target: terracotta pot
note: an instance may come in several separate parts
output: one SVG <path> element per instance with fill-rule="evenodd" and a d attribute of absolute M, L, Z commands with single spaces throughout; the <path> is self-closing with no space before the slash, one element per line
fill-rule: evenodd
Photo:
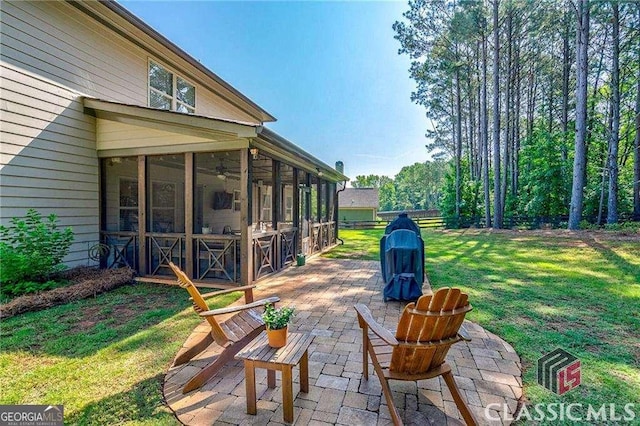
<path fill-rule="evenodd" d="M 276 348 L 280 348 L 285 346 L 287 342 L 288 325 L 287 327 L 280 329 L 275 330 L 271 330 L 267 329 L 267 334 L 269 346 Z"/>

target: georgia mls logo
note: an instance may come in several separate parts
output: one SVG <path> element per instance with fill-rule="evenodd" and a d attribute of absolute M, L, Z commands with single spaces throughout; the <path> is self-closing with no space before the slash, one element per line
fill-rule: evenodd
<path fill-rule="evenodd" d="M 537 364 L 537 379 L 539 384 L 557 394 L 561 395 L 580 385 L 581 381 L 581 364 L 579 359 L 561 348 L 559 348 L 538 359 Z"/>

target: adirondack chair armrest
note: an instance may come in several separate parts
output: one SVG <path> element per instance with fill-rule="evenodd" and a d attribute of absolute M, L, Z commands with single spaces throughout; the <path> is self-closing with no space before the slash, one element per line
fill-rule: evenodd
<path fill-rule="evenodd" d="M 202 297 L 206 299 L 207 298 L 220 295 L 227 294 L 239 291 L 244 291 L 246 296 L 248 291 L 252 291 L 257 286 L 253 285 L 247 285 L 249 286 L 244 286 L 231 288 L 209 292 L 201 294 Z M 189 299 L 192 300 L 192 298 Z"/>
<path fill-rule="evenodd" d="M 458 335 L 465 341 L 469 341 L 473 340 L 469 337 L 468 333 L 465 328 L 464 325 L 461 325 L 458 331 Z"/>
<path fill-rule="evenodd" d="M 361 326 L 364 321 L 367 327 L 388 344 L 394 346 L 398 345 L 398 342 L 391 332 L 379 324 L 373 317 L 370 311 L 366 305 L 362 304 L 357 304 L 354 306 L 357 312 Z"/>
<path fill-rule="evenodd" d="M 201 312 L 199 315 L 202 317 L 206 317 L 227 314 L 255 308 L 262 306 L 268 303 L 275 303 L 281 300 L 276 296 L 263 299 L 247 304 L 242 305 L 223 308 Z"/>

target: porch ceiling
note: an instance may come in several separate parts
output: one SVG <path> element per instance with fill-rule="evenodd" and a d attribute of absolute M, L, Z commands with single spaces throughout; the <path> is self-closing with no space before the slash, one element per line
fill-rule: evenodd
<path fill-rule="evenodd" d="M 255 124 L 180 113 L 112 102 L 89 98 L 84 98 L 85 112 L 97 118 L 96 135 L 98 155 L 104 157 L 144 154 L 156 154 L 191 151 L 195 152 L 225 150 L 245 148 L 249 146 L 249 138 L 257 136 L 257 125 Z"/>

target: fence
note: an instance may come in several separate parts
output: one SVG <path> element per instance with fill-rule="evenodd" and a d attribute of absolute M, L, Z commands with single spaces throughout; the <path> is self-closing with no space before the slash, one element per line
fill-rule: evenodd
<path fill-rule="evenodd" d="M 339 224 L 340 229 L 380 229 L 384 230 L 387 225 L 393 221 L 393 219 L 388 220 L 366 221 L 341 221 Z M 417 223 L 420 228 L 446 228 L 446 223 L 445 218 L 441 217 L 429 217 L 425 218 L 411 218 Z"/>
<path fill-rule="evenodd" d="M 502 229 L 549 229 L 566 228 L 568 224 L 568 216 L 538 217 L 516 216 L 510 216 L 504 218 Z M 480 228 L 485 228 L 485 221 L 484 217 L 428 217 L 418 218 L 414 217 L 413 219 L 421 229 L 426 229 L 430 228 L 441 229 Z M 341 221 L 339 224 L 340 229 L 383 229 L 395 218 L 387 220 L 367 221 Z M 582 221 L 597 227 L 597 218 L 584 216 Z M 618 223 L 623 223 L 635 220 L 630 216 L 621 216 Z"/>

